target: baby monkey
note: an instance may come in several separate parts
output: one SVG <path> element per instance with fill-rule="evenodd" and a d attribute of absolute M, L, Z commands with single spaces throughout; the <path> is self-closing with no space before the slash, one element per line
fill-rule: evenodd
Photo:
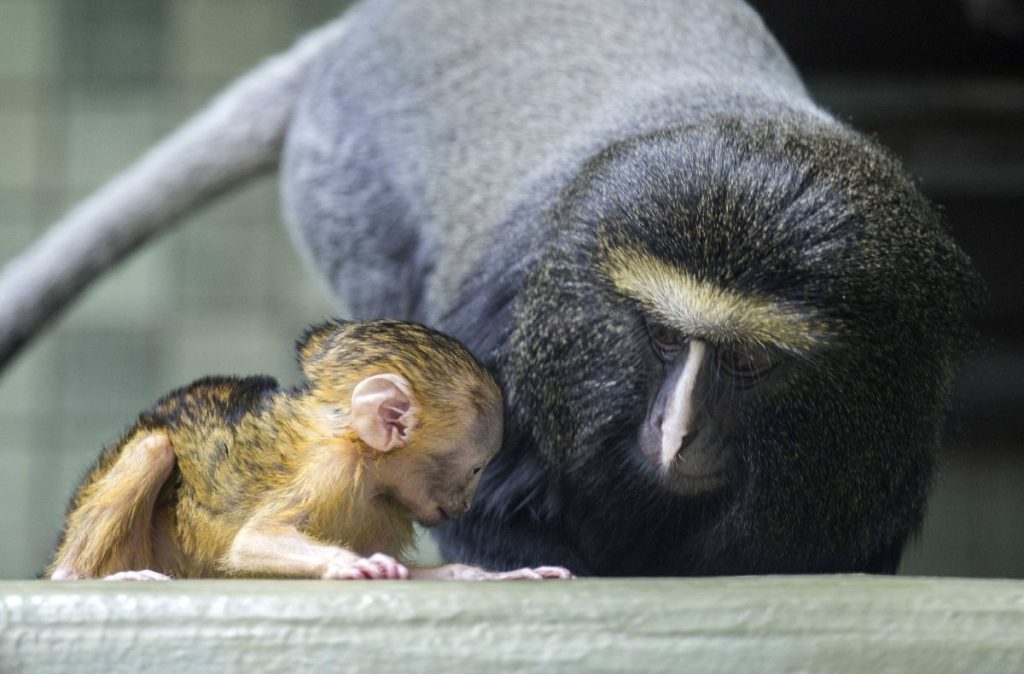
<path fill-rule="evenodd" d="M 104 577 L 133 580 L 210 577 L 288 577 L 338 579 L 402 579 L 412 577 L 447 579 L 569 578 L 572 573 L 557 566 L 497 573 L 456 563 L 436 568 L 408 568 L 400 561 L 414 540 L 413 520 L 428 527 L 462 515 L 469 507 L 485 466 L 499 448 L 502 434 L 501 391 L 481 364 L 459 342 L 417 324 L 383 320 L 367 322 L 332 322 L 309 331 L 298 343 L 298 359 L 306 380 L 303 386 L 283 390 L 271 377 L 206 378 L 169 394 L 137 419 L 118 444 L 106 450 L 79 487 L 69 509 L 63 537 L 47 575 L 54 580 Z"/>

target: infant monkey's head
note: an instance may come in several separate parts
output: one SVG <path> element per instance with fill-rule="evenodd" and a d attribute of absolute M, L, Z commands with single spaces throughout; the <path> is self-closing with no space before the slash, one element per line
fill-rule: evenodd
<path fill-rule="evenodd" d="M 376 456 L 376 479 L 382 495 L 400 505 L 421 525 L 432 526 L 463 514 L 470 506 L 485 465 L 501 447 L 503 415 L 500 389 L 480 362 L 459 342 L 422 325 L 389 320 L 358 322 L 334 321 L 310 330 L 298 344 L 298 357 L 311 394 L 319 401 L 341 409 L 354 437 Z"/>

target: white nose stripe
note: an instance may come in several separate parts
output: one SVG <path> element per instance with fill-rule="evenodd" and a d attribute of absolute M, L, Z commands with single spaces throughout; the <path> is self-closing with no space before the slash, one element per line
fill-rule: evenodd
<path fill-rule="evenodd" d="M 661 426 L 661 459 L 663 467 L 669 467 L 679 450 L 684 435 L 691 430 L 693 423 L 693 396 L 698 374 L 706 353 L 706 346 L 701 340 L 691 339 L 683 369 L 666 405 L 664 417 Z"/>

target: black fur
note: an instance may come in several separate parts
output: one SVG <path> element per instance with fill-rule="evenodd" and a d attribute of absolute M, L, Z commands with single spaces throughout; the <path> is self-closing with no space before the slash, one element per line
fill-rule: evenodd
<path fill-rule="evenodd" d="M 974 310 L 980 287 L 968 261 L 892 159 L 853 133 L 804 119 L 739 119 L 725 116 L 699 126 L 671 129 L 614 144 L 591 159 L 531 226 L 543 252 L 520 264 L 522 248 L 507 240 L 525 220 L 507 224 L 483 268 L 497 271 L 466 287 L 464 308 L 445 316 L 441 326 L 486 356 L 506 391 L 510 408 L 505 447 L 483 481 L 473 511 L 441 532 L 444 553 L 452 558 L 499 566 L 563 564 L 582 574 L 619 575 L 896 571 L 904 543 L 922 520 L 952 360 L 971 336 L 964 318 Z M 601 254 L 612 246 L 645 250 L 699 278 L 731 288 L 818 309 L 828 322 L 830 344 L 810 359 L 789 364 L 785 386 L 737 400 L 739 469 L 725 489 L 700 497 L 677 497 L 653 482 L 639 463 L 638 430 L 644 411 L 647 375 L 637 306 L 612 292 L 598 271 Z"/>

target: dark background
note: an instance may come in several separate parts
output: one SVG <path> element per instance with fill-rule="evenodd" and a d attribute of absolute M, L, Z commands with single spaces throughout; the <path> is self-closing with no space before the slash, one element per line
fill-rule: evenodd
<path fill-rule="evenodd" d="M 909 549 L 902 572 L 913 573 L 1024 576 L 1024 341 L 1024 3 L 1013 0 L 858 1 L 762 0 L 753 3 L 800 69 L 815 97 L 827 108 L 857 128 L 872 135 L 902 158 L 925 192 L 941 209 L 955 237 L 973 258 L 988 285 L 989 303 L 979 323 L 982 340 L 958 382 L 955 405 L 947 427 L 943 466 L 921 543 Z"/>

